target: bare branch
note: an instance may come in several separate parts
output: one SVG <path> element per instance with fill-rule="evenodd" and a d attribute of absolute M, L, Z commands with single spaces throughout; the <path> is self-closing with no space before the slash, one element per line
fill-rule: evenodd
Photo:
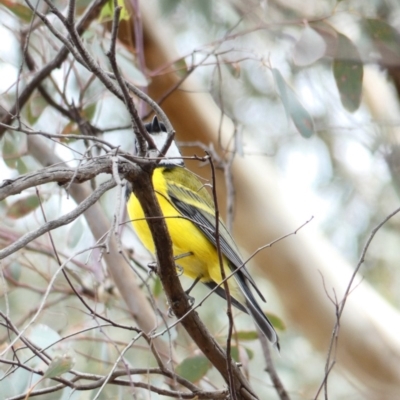
<path fill-rule="evenodd" d="M 8 112 L 2 120 L 1 122 L 6 125 L 10 125 L 16 114 L 17 110 L 21 110 L 31 96 L 33 92 L 44 79 L 48 77 L 53 70 L 60 67 L 67 57 L 70 51 L 64 45 L 54 59 L 47 64 L 39 71 L 36 74 L 28 84 L 24 88 L 21 92 L 12 108 Z M 77 25 L 77 30 L 79 34 L 83 33 L 94 19 L 97 18 L 102 8 L 107 1 L 108 0 L 94 0 L 83 15 Z M 6 129 L 2 126 L 0 126 L 0 138 Z"/>
<path fill-rule="evenodd" d="M 27 244 L 45 233 L 64 225 L 66 225 L 73 221 L 84 212 L 92 205 L 107 191 L 116 186 L 114 179 L 112 179 L 102 184 L 84 201 L 77 206 L 74 210 L 55 220 L 47 222 L 36 230 L 26 234 L 10 245 L 0 251 L 0 260 L 4 258 L 27 245 Z"/>
<path fill-rule="evenodd" d="M 115 6 L 112 30 L 112 36 L 109 50 L 107 53 L 115 77 L 122 92 L 123 99 L 131 117 L 132 125 L 139 146 L 139 156 L 143 157 L 146 155 L 147 147 L 149 150 L 156 149 L 154 142 L 151 136 L 146 130 L 142 121 L 140 118 L 132 99 L 129 94 L 126 84 L 121 75 L 118 69 L 115 51 L 119 24 L 119 20 L 121 11 L 121 7 Z"/>
<path fill-rule="evenodd" d="M 325 397 L 326 400 L 328 397 L 327 385 L 330 372 L 332 371 L 335 364 L 335 360 L 331 361 L 332 355 L 337 348 L 341 317 L 348 298 L 350 294 L 355 279 L 363 263 L 364 263 L 366 254 L 370 245 L 376 234 L 387 221 L 400 212 L 400 206 L 387 216 L 374 228 L 372 230 L 363 248 L 357 265 L 350 279 L 342 299 L 340 303 L 335 302 L 336 312 L 336 322 L 332 332 L 331 339 L 325 365 L 325 373 L 323 381 L 317 392 L 315 400 L 323 386 L 324 389 Z"/>
<path fill-rule="evenodd" d="M 172 252 L 172 243 L 168 233 L 167 227 L 160 208 L 152 188 L 151 177 L 152 170 L 142 169 L 135 178 L 134 183 L 134 191 L 144 211 L 153 239 L 156 249 L 156 256 L 158 268 L 158 272 L 170 305 L 175 315 L 180 319 L 182 324 L 191 337 L 205 355 L 217 369 L 228 383 L 229 381 L 229 373 L 228 373 L 226 356 L 224 351 L 206 329 L 204 325 L 195 312 L 190 312 L 190 308 L 187 297 L 183 289 L 176 273 L 176 269 L 174 259 Z M 239 369 L 234 362 L 232 365 L 232 374 L 234 378 L 233 386 L 238 399 L 255 399 L 257 398 Z M 126 179 L 131 182 L 131 177 L 127 173 Z"/>
<path fill-rule="evenodd" d="M 265 369 L 269 375 L 276 391 L 278 395 L 281 400 L 290 400 L 290 398 L 277 372 L 271 356 L 271 347 L 265 335 L 264 335 L 257 326 L 257 329 L 265 360 L 267 365 Z"/>
<path fill-rule="evenodd" d="M 89 180 L 103 173 L 112 174 L 112 155 L 105 155 L 93 159 L 75 169 L 64 166 L 53 166 L 20 176 L 14 180 L 8 179 L 0 183 L 0 201 L 12 195 L 18 194 L 27 189 L 47 183 L 56 182 L 60 185 L 75 183 L 81 183 Z M 126 156 L 131 157 L 126 154 L 119 162 L 119 167 L 121 174 L 126 169 L 134 169 L 135 165 L 129 162 Z"/>
<path fill-rule="evenodd" d="M 232 366 L 231 345 L 232 336 L 234 323 L 233 324 L 232 301 L 230 291 L 225 271 L 222 251 L 221 250 L 219 227 L 220 220 L 219 215 L 218 198 L 217 200 L 215 169 L 212 159 L 208 153 L 206 153 L 210 163 L 212 174 L 212 191 L 215 210 L 215 231 L 214 233 L 216 242 L 216 246 L 220 271 L 223 284 L 222 285 L 226 294 L 227 308 L 226 312 L 228 317 L 229 324 L 226 342 L 227 348 L 226 354 L 227 358 L 227 367 L 229 382 L 228 380 L 231 397 L 235 400 L 237 399 L 236 392 L 234 389 Z"/>

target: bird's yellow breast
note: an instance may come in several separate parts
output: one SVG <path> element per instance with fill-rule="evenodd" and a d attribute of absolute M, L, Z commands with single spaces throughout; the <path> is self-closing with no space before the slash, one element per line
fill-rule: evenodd
<path fill-rule="evenodd" d="M 167 225 L 168 229 L 173 245 L 173 253 L 177 260 L 176 264 L 183 269 L 183 273 L 187 276 L 194 279 L 201 276 L 201 281 L 209 281 L 222 282 L 217 252 L 215 247 L 193 222 L 183 217 L 175 207 L 170 202 L 167 190 L 167 184 L 163 176 L 164 168 L 159 167 L 155 169 L 153 176 L 153 186 Z M 130 219 L 139 238 L 147 249 L 153 254 L 155 254 L 155 248 L 149 228 L 145 219 L 144 213 L 136 196 L 132 193 L 127 206 Z M 178 257 L 187 254 L 181 258 Z"/>

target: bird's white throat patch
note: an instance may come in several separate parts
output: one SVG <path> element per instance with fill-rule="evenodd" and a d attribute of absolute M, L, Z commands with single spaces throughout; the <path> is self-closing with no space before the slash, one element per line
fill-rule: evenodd
<path fill-rule="evenodd" d="M 169 165 L 173 164 L 178 165 L 183 165 L 184 163 L 179 149 L 174 140 L 169 147 L 164 159 L 160 161 L 160 165 Z M 158 150 L 161 151 L 166 141 L 168 136 L 167 132 L 162 131 L 158 132 L 152 132 L 151 135 Z"/>

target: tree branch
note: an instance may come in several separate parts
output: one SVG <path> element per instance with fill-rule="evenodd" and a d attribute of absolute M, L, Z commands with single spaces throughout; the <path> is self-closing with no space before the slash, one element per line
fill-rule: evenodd
<path fill-rule="evenodd" d="M 158 273 L 170 305 L 177 318 L 183 318 L 181 322 L 185 329 L 204 354 L 217 369 L 226 381 L 229 382 L 229 374 L 227 366 L 227 358 L 224 351 L 207 330 L 195 311 L 190 312 L 189 302 L 180 282 L 176 272 L 176 268 L 172 251 L 172 243 L 168 233 L 167 227 L 155 195 L 151 179 L 153 166 L 148 165 L 142 168 L 140 172 L 134 176 L 130 176 L 128 171 L 125 178 L 132 183 L 134 192 L 138 199 L 143 209 L 152 235 L 156 250 L 156 257 L 158 268 Z M 243 375 L 235 363 L 231 363 L 233 379 L 233 386 L 238 399 L 258 399 L 254 393 Z"/>
<path fill-rule="evenodd" d="M 14 105 L 8 112 L 1 121 L 4 125 L 10 125 L 15 117 L 17 110 L 21 110 L 40 83 L 49 76 L 52 71 L 60 67 L 67 57 L 69 53 L 68 47 L 63 46 L 59 52 L 54 58 L 54 59 L 47 64 L 39 71 L 36 74 L 28 84 L 24 87 Z M 95 0 L 87 9 L 87 10 L 81 18 L 77 25 L 76 29 L 80 35 L 84 32 L 93 20 L 97 18 L 101 11 L 102 7 L 106 4 L 107 0 Z M 4 126 L 0 126 L 0 136 L 1 138 L 6 129 Z"/>
<path fill-rule="evenodd" d="M 10 245 L 0 251 L 0 260 L 22 248 L 28 244 L 28 243 L 42 235 L 61 226 L 66 225 L 73 221 L 84 212 L 92 205 L 99 200 L 100 197 L 108 190 L 116 186 L 114 179 L 112 179 L 102 184 L 85 200 L 77 206 L 74 210 L 55 220 L 46 223 L 36 230 L 26 234 Z"/>
<path fill-rule="evenodd" d="M 81 183 L 94 178 L 102 173 L 111 173 L 112 164 L 110 156 L 102 156 L 87 162 L 76 169 L 65 166 L 60 166 L 50 167 L 31 173 L 20 176 L 13 180 L 8 179 L 1 182 L 0 185 L 0 201 L 12 195 L 18 194 L 27 189 L 56 181 L 60 186 L 69 183 Z"/>

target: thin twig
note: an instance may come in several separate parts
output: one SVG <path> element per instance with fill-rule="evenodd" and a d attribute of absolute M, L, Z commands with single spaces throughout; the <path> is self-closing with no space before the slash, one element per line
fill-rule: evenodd
<path fill-rule="evenodd" d="M 34 91 L 42 81 L 50 75 L 53 70 L 60 67 L 67 57 L 69 53 L 68 48 L 64 45 L 53 59 L 40 70 L 23 89 L 12 107 L 1 122 L 8 126 L 16 115 L 18 110 L 21 110 L 28 100 Z M 88 26 L 93 19 L 97 18 L 103 6 L 108 0 L 94 0 L 89 6 L 78 22 L 76 30 L 81 34 L 85 31 Z M 0 138 L 6 129 L 2 125 L 0 128 Z"/>
<path fill-rule="evenodd" d="M 44 224 L 34 231 L 27 233 L 10 245 L 0 251 L 0 260 L 22 248 L 35 239 L 41 236 L 45 233 L 55 229 L 61 226 L 66 225 L 73 221 L 82 214 L 93 204 L 107 191 L 116 186 L 116 182 L 112 179 L 102 184 L 86 199 L 81 203 L 72 211 L 57 219 Z"/>
<path fill-rule="evenodd" d="M 143 123 L 129 94 L 126 84 L 119 71 L 116 60 L 116 55 L 115 51 L 118 32 L 120 14 L 122 8 L 115 3 L 110 48 L 106 54 L 110 61 L 113 72 L 122 93 L 123 99 L 131 117 L 132 126 L 138 143 L 139 151 L 138 156 L 144 157 L 148 148 L 150 150 L 157 149 L 152 138 L 145 128 Z"/>
<path fill-rule="evenodd" d="M 36 321 L 41 312 L 53 286 L 55 281 L 59 274 L 63 269 L 65 265 L 69 262 L 69 260 L 92 249 L 93 248 L 89 248 L 81 251 L 73 255 L 68 259 L 57 269 L 49 282 L 45 293 L 43 296 L 41 303 L 36 312 L 29 322 L 26 325 L 10 343 L 6 347 L 0 354 L 0 356 L 4 355 L 22 336 L 28 328 L 30 326 Z"/>
<path fill-rule="evenodd" d="M 333 349 L 337 347 L 337 341 L 340 329 L 340 321 L 343 311 L 352 288 L 353 283 L 363 263 L 364 263 L 366 254 L 370 245 L 376 234 L 387 221 L 400 212 L 400 206 L 387 216 L 374 228 L 372 230 L 366 241 L 355 269 L 350 279 L 342 299 L 341 302 L 337 303 L 336 318 L 336 322 L 332 332 L 331 339 L 328 351 L 325 367 L 325 374 L 324 379 L 314 398 L 316 400 L 323 386 L 324 387 L 325 399 L 327 400 L 328 394 L 327 388 L 328 376 L 332 370 L 335 362 L 336 361 L 330 362 L 332 355 Z M 336 341 L 336 346 L 332 345 Z"/>
<path fill-rule="evenodd" d="M 218 256 L 219 266 L 223 283 L 223 287 L 226 294 L 227 308 L 227 314 L 229 323 L 228 326 L 228 333 L 226 343 L 227 348 L 226 352 L 227 356 L 227 367 L 229 379 L 229 389 L 233 400 L 237 399 L 236 392 L 233 383 L 232 363 L 231 348 L 231 344 L 233 328 L 232 302 L 228 282 L 226 278 L 223 255 L 221 250 L 219 228 L 219 211 L 216 187 L 217 187 L 216 183 L 215 168 L 212 159 L 208 153 L 207 154 L 211 166 L 212 178 L 212 189 L 215 212 L 215 229 L 214 233 L 216 242 L 216 247 Z"/>
<path fill-rule="evenodd" d="M 154 338 L 161 336 L 168 330 L 178 324 L 189 314 L 198 308 L 217 290 L 219 286 L 223 285 L 225 281 L 229 279 L 248 263 L 248 262 L 260 252 L 265 249 L 268 248 L 292 235 L 296 235 L 300 229 L 301 229 L 306 225 L 311 222 L 314 217 L 312 217 L 301 225 L 294 231 L 290 233 L 284 235 L 265 245 L 260 247 L 251 254 L 245 262 L 234 270 L 228 275 L 227 275 L 225 279 L 214 288 L 208 292 L 206 296 L 195 306 L 194 306 L 186 313 L 172 324 L 166 327 L 165 330 L 153 335 Z"/>
<path fill-rule="evenodd" d="M 265 371 L 268 373 L 280 399 L 283 400 L 290 400 L 290 398 L 277 372 L 271 356 L 271 349 L 266 336 L 262 333 L 258 327 L 256 327 L 259 335 L 259 339 L 261 344 L 264 356 L 266 362 L 266 366 Z"/>

